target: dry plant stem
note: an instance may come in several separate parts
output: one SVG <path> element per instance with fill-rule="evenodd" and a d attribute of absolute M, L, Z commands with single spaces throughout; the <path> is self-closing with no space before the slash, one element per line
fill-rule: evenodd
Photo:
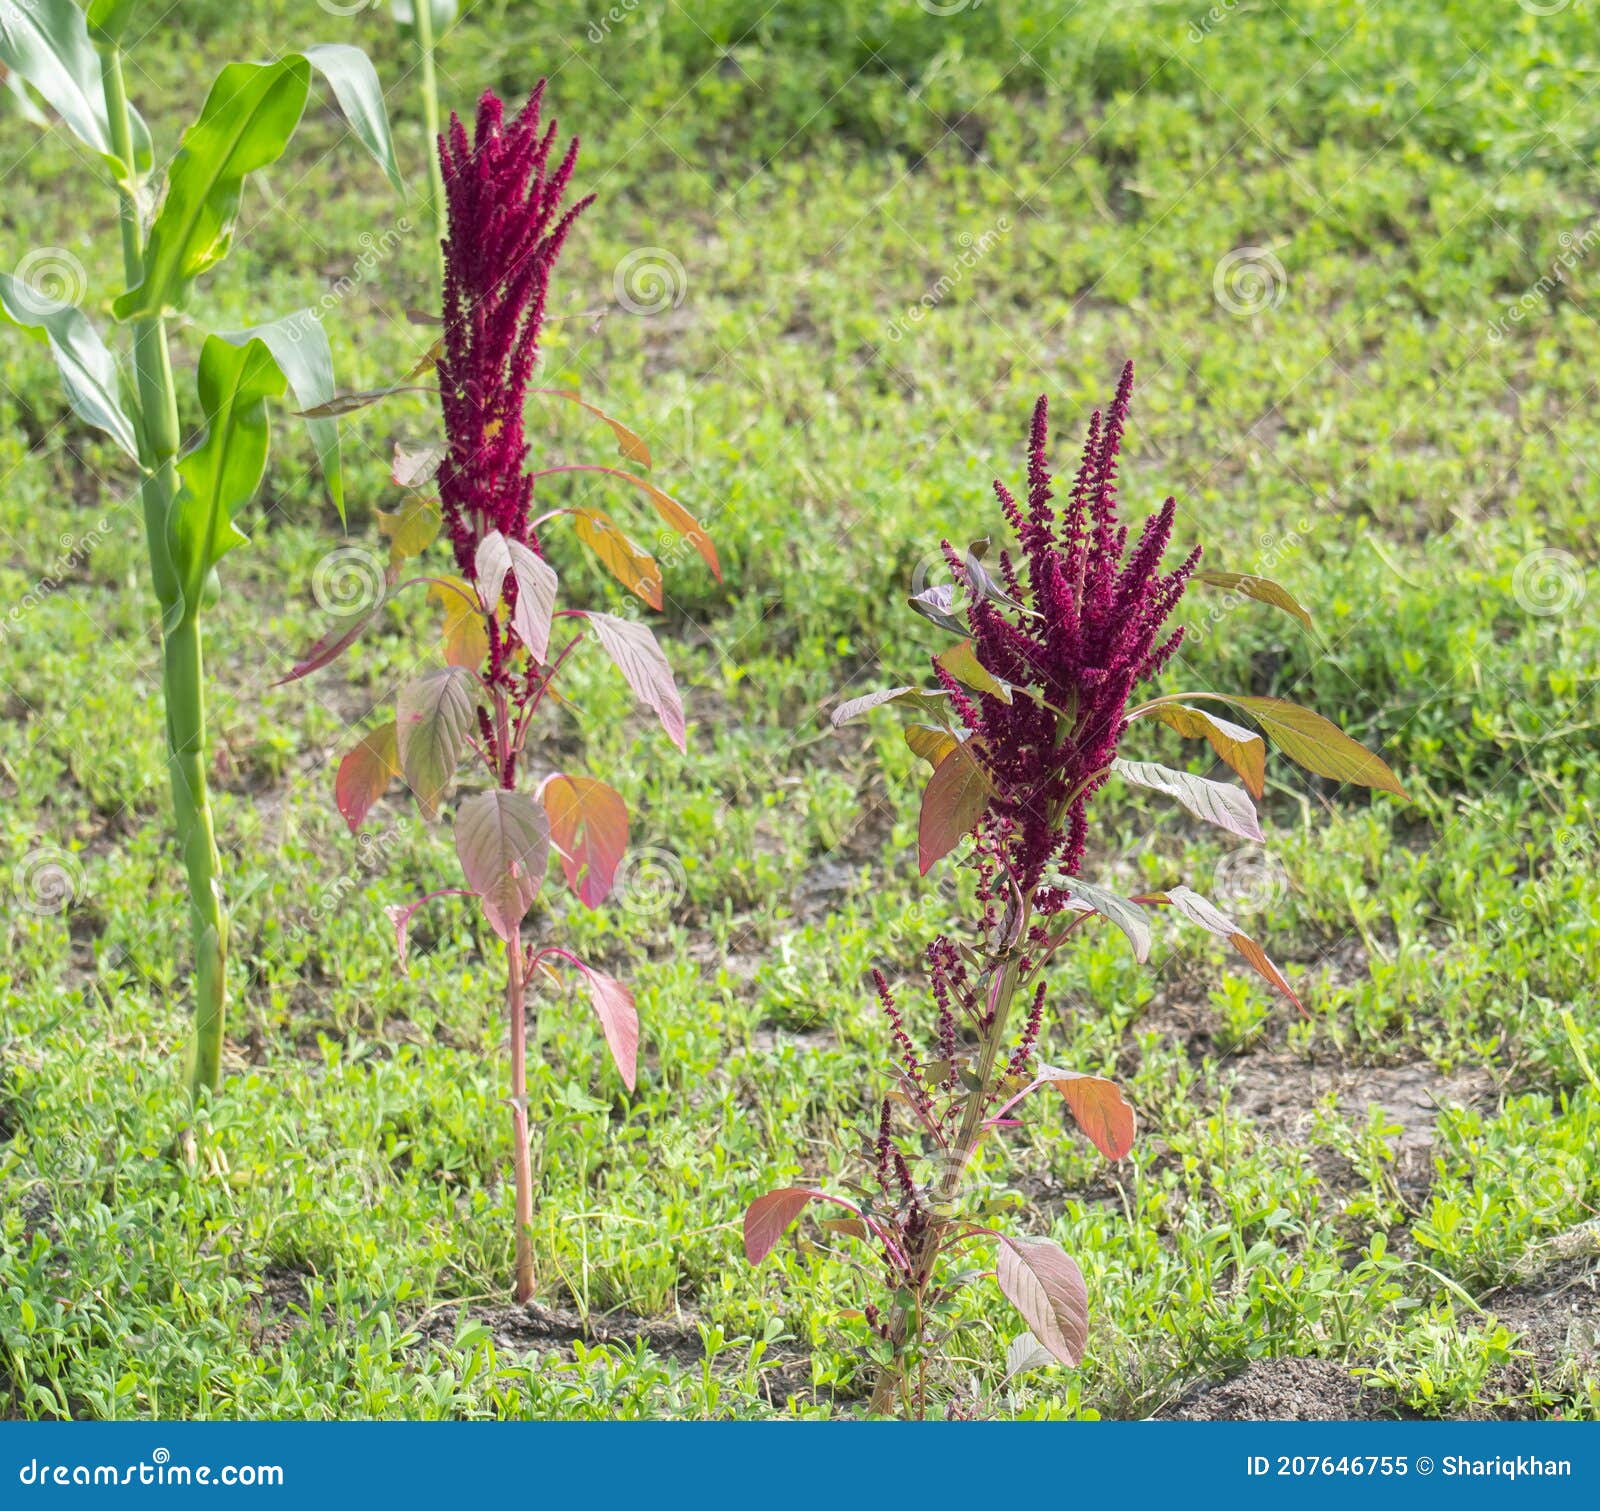
<path fill-rule="evenodd" d="M 939 1204 L 951 1203 L 984 1132 L 984 1115 L 990 1099 L 991 1084 L 1003 1047 L 1022 962 L 1021 942 L 1026 938 L 1031 912 L 1031 904 L 1013 902 L 1008 908 L 1002 933 L 1004 943 L 989 962 L 994 975 L 989 1002 L 990 1024 L 981 1041 L 975 1076 L 977 1088 L 969 1092 L 958 1133 L 947 1154 L 946 1165 L 936 1193 Z M 915 1291 L 897 1303 L 889 1321 L 890 1339 L 897 1351 L 894 1361 L 881 1367 L 869 1406 L 872 1415 L 886 1415 L 909 1390 L 902 1349 L 910 1339 L 922 1333 L 926 1292 L 949 1221 L 937 1218 L 930 1223 L 918 1249 L 911 1257 L 914 1271 L 921 1279 Z M 920 1382 L 913 1403 L 907 1395 L 907 1402 L 920 1417 L 926 1400 Z"/>

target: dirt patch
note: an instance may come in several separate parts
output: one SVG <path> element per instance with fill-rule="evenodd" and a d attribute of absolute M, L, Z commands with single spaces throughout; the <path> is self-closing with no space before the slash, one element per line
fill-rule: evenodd
<path fill-rule="evenodd" d="M 1484 1298 L 1481 1305 L 1518 1335 L 1518 1347 L 1526 1352 L 1508 1370 L 1513 1393 L 1521 1395 L 1535 1379 L 1546 1389 L 1560 1390 L 1575 1387 L 1582 1378 L 1600 1372 L 1600 1226 L 1590 1223 L 1555 1241 L 1551 1248 L 1585 1248 L 1588 1252 L 1559 1259 L 1528 1281 Z"/>
<path fill-rule="evenodd" d="M 569 1349 L 573 1343 L 620 1345 L 629 1349 L 642 1342 L 655 1353 L 687 1365 L 697 1365 L 705 1355 L 700 1336 L 693 1324 L 640 1318 L 625 1313 L 604 1317 L 583 1317 L 574 1311 L 531 1303 L 525 1306 L 466 1307 L 466 1316 L 489 1327 L 496 1347 L 509 1352 L 525 1352 L 539 1347 Z M 448 1344 L 456 1334 L 462 1308 L 446 1308 L 430 1316 L 420 1327 L 424 1338 Z"/>
<path fill-rule="evenodd" d="M 1394 1176 L 1402 1192 L 1425 1190 L 1432 1178 L 1432 1156 L 1439 1113 L 1448 1106 L 1488 1106 L 1496 1093 L 1493 1078 L 1482 1069 L 1445 1076 L 1425 1060 L 1394 1066 L 1356 1066 L 1310 1063 L 1282 1050 L 1225 1061 L 1224 1076 L 1231 1093 L 1231 1108 L 1260 1125 L 1279 1140 L 1306 1147 L 1318 1106 L 1332 1093 L 1341 1113 L 1359 1128 L 1366 1124 L 1370 1108 L 1377 1107 L 1400 1132 L 1388 1138 L 1395 1153 Z M 1313 1152 L 1340 1166 L 1345 1163 L 1328 1151 Z"/>
<path fill-rule="evenodd" d="M 1398 1413 L 1391 1399 L 1365 1389 L 1344 1365 L 1325 1359 L 1297 1357 L 1252 1360 L 1242 1371 L 1226 1379 L 1196 1386 L 1162 1419 L 1196 1421 L 1242 1420 L 1247 1421 L 1325 1421 L 1394 1419 Z"/>

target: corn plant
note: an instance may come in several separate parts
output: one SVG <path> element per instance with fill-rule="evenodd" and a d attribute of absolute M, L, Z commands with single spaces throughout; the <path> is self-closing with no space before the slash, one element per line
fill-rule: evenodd
<path fill-rule="evenodd" d="M 633 431 L 570 391 L 532 388 L 551 270 L 588 198 L 561 209 L 576 164 L 578 140 L 554 160 L 555 122 L 541 130 L 543 83 L 509 123 L 497 96 L 482 97 L 472 138 L 454 114 L 439 147 L 447 213 L 442 337 L 434 349 L 444 433 L 436 445 L 396 449 L 393 479 L 405 498 L 378 522 L 389 543 L 388 591 L 370 606 L 337 622 L 290 672 L 289 681 L 325 666 L 346 650 L 396 594 L 423 588 L 443 611 L 443 660 L 398 691 L 395 719 L 364 735 L 340 761 L 335 800 L 354 833 L 396 776 L 403 776 L 424 819 L 437 817 L 464 756 L 488 783 L 458 800 L 452 832 L 466 887 L 445 887 L 392 912 L 403 962 L 409 921 L 418 908 L 442 895 L 472 894 L 505 950 L 516 1217 L 515 1292 L 525 1302 L 534 1290 L 531 1232 L 534 1199 L 528 1106 L 529 982 L 559 981 L 559 965 L 579 972 L 622 1080 L 634 1088 L 640 1026 L 631 990 L 562 946 L 524 947 L 521 928 L 541 889 L 551 849 L 582 904 L 597 907 L 609 894 L 628 843 L 628 812 L 617 790 L 592 775 L 545 768 L 530 740 L 541 709 L 560 698 L 556 679 L 586 645 L 599 645 L 681 751 L 685 748 L 684 711 L 670 666 L 649 629 L 631 618 L 557 605 L 559 580 L 543 554 L 539 532 L 569 520 L 577 537 L 641 600 L 658 611 L 663 605 L 660 568 L 610 517 L 594 509 L 561 503 L 535 514 L 535 489 L 558 477 L 588 474 L 622 481 L 644 493 L 667 524 L 721 576 L 716 551 L 703 529 L 674 498 L 630 471 L 603 465 L 530 466 L 524 414 L 529 397 L 574 402 L 609 425 L 625 457 L 648 467 L 649 449 Z M 402 566 L 441 538 L 456 570 L 400 578 Z M 396 389 L 334 401 L 331 410 L 363 406 Z"/>
<path fill-rule="evenodd" d="M 226 553 L 247 542 L 237 522 L 262 480 L 269 448 L 268 406 L 291 388 L 302 407 L 326 402 L 334 390 L 327 336 L 311 310 L 231 332 L 201 332 L 195 389 L 204 431 L 185 447 L 168 332 L 173 317 L 187 315 L 197 281 L 229 253 L 246 178 L 281 157 L 304 111 L 313 70 L 323 76 L 361 142 L 400 188 L 381 90 L 371 64 L 359 49 L 338 43 L 304 47 L 266 63 L 232 63 L 223 68 L 171 161 L 158 171 L 150 133 L 124 88 L 123 43 L 140 9 L 139 0 L 91 0 L 86 13 L 70 0 L 29 0 L 0 7 L 0 61 L 87 147 L 118 197 L 124 288 L 110 303 L 112 318 L 130 334 L 127 353 L 109 347 L 88 312 L 0 273 L 0 308 L 8 319 L 50 346 L 72 411 L 115 441 L 138 469 L 152 586 L 160 610 L 167 751 L 176 828 L 187 878 L 194 950 L 192 1088 L 197 1094 L 220 1084 L 226 993 L 228 921 L 208 793 L 202 611 L 220 592 L 216 568 Z M 334 420 L 313 419 L 311 433 L 331 496 L 343 513 L 339 439 Z"/>
<path fill-rule="evenodd" d="M 963 1189 L 988 1136 L 1018 1126 L 1024 1101 L 1053 1087 L 1082 1132 L 1107 1159 L 1121 1160 L 1134 1144 L 1135 1114 L 1118 1085 L 1100 1075 L 1055 1067 L 1040 1055 L 1052 966 L 1061 948 L 1093 918 L 1120 928 L 1141 963 L 1152 947 L 1148 910 L 1160 908 L 1227 941 L 1274 989 L 1299 1005 L 1291 984 L 1255 940 L 1221 909 L 1183 885 L 1129 899 L 1081 879 L 1094 797 L 1112 781 L 1156 791 L 1232 835 L 1255 842 L 1264 839 L 1253 802 L 1264 794 L 1266 740 L 1315 774 L 1404 794 L 1389 767 L 1318 714 L 1278 698 L 1198 691 L 1134 698 L 1170 662 L 1185 633 L 1167 622 L 1192 584 L 1274 604 L 1310 625 L 1305 611 L 1283 587 L 1257 575 L 1199 571 L 1200 548 L 1163 571 L 1177 510 L 1170 497 L 1132 542 L 1118 516 L 1116 467 L 1133 385 L 1129 363 L 1108 414 L 1095 413 L 1065 508 L 1057 515 L 1047 458 L 1046 400 L 1038 400 L 1029 435 L 1028 486 L 1022 503 L 999 481 L 994 490 L 1020 548 L 986 567 L 987 540 L 961 553 L 942 543 L 953 578 L 917 593 L 910 605 L 952 639 L 932 660 L 933 688 L 902 686 L 852 699 L 834 711 L 837 725 L 893 702 L 917 711 L 906 740 L 932 766 L 918 817 L 921 873 L 956 851 L 975 877 L 978 914 L 965 938 L 941 933 L 927 950 L 933 1031 L 920 1045 L 887 978 L 874 978 L 892 1047 L 893 1081 L 864 1140 L 865 1176 L 844 1196 L 812 1184 L 775 1189 L 752 1203 L 743 1222 L 748 1261 L 759 1265 L 810 1201 L 825 1200 L 848 1212 L 825 1227 L 874 1247 L 889 1299 L 863 1311 L 878 1372 L 870 1409 L 922 1417 L 928 1406 L 935 1347 L 959 1324 L 960 1288 L 989 1273 L 1028 1326 L 1011 1344 L 1007 1376 L 1042 1362 L 1079 1363 L 1088 1341 L 1088 1294 L 1080 1266 L 1048 1237 L 1013 1237 L 995 1229 L 988 1203 Z M 1241 779 L 1242 787 L 1120 755 L 1129 728 L 1150 720 L 1205 743 Z M 1212 711 L 1217 704 L 1243 711 L 1261 727 L 1259 734 Z M 973 1263 L 973 1248 L 991 1249 L 993 1261 Z"/>

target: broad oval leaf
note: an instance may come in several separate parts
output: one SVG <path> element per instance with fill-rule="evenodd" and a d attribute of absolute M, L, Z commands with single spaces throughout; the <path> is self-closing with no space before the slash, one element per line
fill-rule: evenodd
<path fill-rule="evenodd" d="M 382 797 L 392 778 L 400 773 L 395 721 L 391 720 L 364 734 L 342 759 L 336 775 L 335 790 L 336 804 L 352 833 L 357 832 L 372 806 Z"/>
<path fill-rule="evenodd" d="M 584 616 L 592 626 L 601 644 L 638 698 L 656 713 L 663 727 L 680 751 L 686 750 L 686 725 L 682 706 L 670 666 L 650 630 L 642 624 L 589 610 Z"/>
<path fill-rule="evenodd" d="M 1153 936 L 1148 919 L 1139 905 L 1108 890 L 1073 877 L 1065 883 L 1070 892 L 1066 905 L 1075 911 L 1095 913 L 1106 918 L 1122 931 L 1128 939 L 1138 962 L 1143 963 L 1148 959 Z"/>
<path fill-rule="evenodd" d="M 434 478 L 448 448 L 441 444 L 412 448 L 396 442 L 393 451 L 391 479 L 398 487 L 423 488 Z"/>
<path fill-rule="evenodd" d="M 555 572 L 535 551 L 521 541 L 507 538 L 511 573 L 517 588 L 517 599 L 512 616 L 513 626 L 535 663 L 543 663 L 547 658 L 558 584 Z"/>
<path fill-rule="evenodd" d="M 1028 1330 L 1014 1337 L 1008 1346 L 1006 1356 L 1006 1372 L 1002 1383 L 1008 1383 L 1011 1379 L 1052 1362 L 1053 1356 Z"/>
<path fill-rule="evenodd" d="M 1157 791 L 1175 799 L 1197 817 L 1240 837 L 1260 842 L 1265 840 L 1255 810 L 1247 794 L 1240 789 L 1153 763 L 1114 759 L 1110 769 L 1128 782 Z"/>
<path fill-rule="evenodd" d="M 935 768 L 924 791 L 919 818 L 918 850 L 920 872 L 925 875 L 937 861 L 950 852 L 981 820 L 993 790 L 989 776 L 965 744 L 960 744 L 950 751 Z"/>
<path fill-rule="evenodd" d="M 442 522 L 441 508 L 437 500 L 412 493 L 403 500 L 399 509 L 391 513 L 374 509 L 380 535 L 389 540 L 391 565 L 396 566 L 413 557 L 419 556 L 437 538 Z"/>
<path fill-rule="evenodd" d="M 74 306 L 46 296 L 10 274 L 0 273 L 0 311 L 16 326 L 45 338 L 54 358 L 69 407 L 85 422 L 109 435 L 127 455 L 137 461 L 140 453 L 134 426 L 121 401 L 118 362 L 88 317 Z"/>
<path fill-rule="evenodd" d="M 1109 1079 L 1067 1070 L 1039 1067 L 1035 1084 L 1051 1084 L 1061 1093 L 1080 1129 L 1106 1158 L 1115 1161 L 1125 1157 L 1133 1145 L 1136 1128 L 1135 1114 L 1118 1085 Z"/>
<path fill-rule="evenodd" d="M 1081 1363 L 1088 1335 L 1087 1290 L 1081 1272 L 1075 1262 L 1051 1240 L 1001 1237 L 995 1271 L 1001 1291 L 1020 1314 L 1039 1343 L 1057 1359 L 1073 1367 Z"/>
<path fill-rule="evenodd" d="M 944 712 L 948 707 L 948 693 L 941 689 L 927 689 L 916 686 L 902 686 L 877 691 L 848 700 L 837 707 L 830 716 L 834 727 L 842 727 L 878 707 L 891 703 L 903 701 L 915 702 L 926 712 Z"/>
<path fill-rule="evenodd" d="M 168 172 L 166 193 L 148 235 L 142 281 L 115 300 L 114 311 L 123 321 L 151 317 L 185 304 L 193 280 L 227 256 L 239 209 L 243 180 L 249 173 L 270 165 L 282 154 L 303 113 L 309 87 L 309 64 L 297 53 L 268 64 L 233 63 L 222 68 L 195 123 L 188 130 Z"/>
<path fill-rule="evenodd" d="M 629 838 L 628 812 L 623 798 L 607 784 L 592 777 L 558 773 L 545 780 L 539 794 L 549 821 L 551 839 L 570 887 L 587 907 L 596 908 L 611 891 L 618 866 L 626 852 Z"/>
<path fill-rule="evenodd" d="M 772 1191 L 752 1202 L 745 1213 L 743 1224 L 744 1241 L 747 1260 L 752 1266 L 759 1265 L 771 1251 L 786 1230 L 813 1199 L 827 1199 L 821 1190 L 803 1187 L 789 1187 Z"/>
<path fill-rule="evenodd" d="M 1285 588 L 1273 580 L 1252 574 L 1215 570 L 1197 570 L 1192 577 L 1191 582 L 1239 594 L 1280 609 L 1297 619 L 1308 630 L 1313 629 L 1311 616 Z"/>
<path fill-rule="evenodd" d="M 484 535 L 477 545 L 474 558 L 474 575 L 483 606 L 492 614 L 496 611 L 501 600 L 505 579 L 511 569 L 511 556 L 507 539 L 499 530 L 493 530 Z"/>
<path fill-rule="evenodd" d="M 965 637 L 970 634 L 969 627 L 954 616 L 957 591 L 955 584 L 937 584 L 911 596 L 907 601 L 910 607 L 939 627 L 957 635 Z"/>
<path fill-rule="evenodd" d="M 968 638 L 938 654 L 934 659 L 951 676 L 965 687 L 980 693 L 988 694 L 1007 704 L 1012 702 L 1011 686 L 992 674 L 978 659 L 972 640 Z"/>
<path fill-rule="evenodd" d="M 1242 930 L 1236 922 L 1201 895 L 1184 886 L 1174 886 L 1165 893 L 1152 895 L 1151 901 L 1168 903 L 1182 916 L 1203 929 L 1227 940 L 1240 955 L 1271 985 L 1291 1001 L 1303 1014 L 1306 1009 L 1280 969 L 1273 963 L 1259 944 Z"/>
<path fill-rule="evenodd" d="M 1185 738 L 1205 738 L 1218 757 L 1239 775 L 1250 795 L 1258 801 L 1264 796 L 1266 742 L 1254 732 L 1203 710 L 1179 703 L 1158 703 L 1148 709 L 1148 716 L 1162 722 Z"/>
<path fill-rule="evenodd" d="M 1245 710 L 1259 722 L 1268 738 L 1296 763 L 1320 776 L 1387 791 L 1409 801 L 1401 784 L 1386 763 L 1319 714 L 1288 701 L 1264 696 L 1234 696 L 1208 693 L 1193 695 L 1214 698 Z"/>
<path fill-rule="evenodd" d="M 960 742 L 957 736 L 948 729 L 918 722 L 905 728 L 905 739 L 912 751 L 935 768 L 947 753 Z"/>
<path fill-rule="evenodd" d="M 445 612 L 441 631 L 444 658 L 449 667 L 478 668 L 488 656 L 488 639 L 483 617 L 472 586 L 459 577 L 445 577 L 429 585 L 427 598 Z"/>
<path fill-rule="evenodd" d="M 572 512 L 575 532 L 580 540 L 627 590 L 658 611 L 663 608 L 663 583 L 659 567 L 652 557 L 634 543 L 617 524 L 601 511 L 575 507 Z"/>
<path fill-rule="evenodd" d="M 457 809 L 454 825 L 455 847 L 469 885 L 479 898 L 487 921 L 503 941 L 513 942 L 545 878 L 550 838 L 548 821 L 542 808 L 526 793 L 495 788 L 466 798 Z"/>
<path fill-rule="evenodd" d="M 425 818 L 432 820 L 437 815 L 439 804 L 453 777 L 474 715 L 476 678 L 462 666 L 431 669 L 402 689 L 396 701 L 397 742 L 402 771 Z"/>

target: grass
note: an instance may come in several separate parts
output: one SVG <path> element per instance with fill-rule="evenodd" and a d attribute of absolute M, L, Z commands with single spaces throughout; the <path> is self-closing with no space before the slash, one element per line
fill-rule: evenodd
<path fill-rule="evenodd" d="M 690 703 L 690 756 L 678 758 L 601 664 L 581 664 L 550 750 L 619 780 L 641 849 L 619 906 L 585 915 L 551 893 L 535 924 L 635 982 L 646 1026 L 639 1092 L 625 1095 L 577 998 L 541 1003 L 539 1317 L 506 1307 L 511 1212 L 493 938 L 456 898 L 421 914 L 409 977 L 397 975 L 383 908 L 454 874 L 449 840 L 393 793 L 355 845 L 332 806 L 332 767 L 366 717 L 429 652 L 435 629 L 421 602 L 391 613 L 342 668 L 286 690 L 269 685 L 326 624 L 310 585 L 375 543 L 391 441 L 428 437 L 427 405 L 404 397 L 345 423 L 353 514 L 343 542 L 301 434 L 281 419 L 266 493 L 209 621 L 219 830 L 235 906 L 229 1075 L 194 1169 L 168 1157 L 184 1094 L 186 932 L 161 761 L 158 657 L 128 468 L 63 409 L 45 353 L 14 335 L 0 345 L 0 822 L 11 872 L 0 948 L 0 1409 L 22 1417 L 842 1415 L 862 1391 L 853 1271 L 803 1238 L 751 1273 L 736 1227 L 747 1199 L 790 1177 L 846 1170 L 883 1073 L 869 967 L 910 978 L 952 902 L 914 876 L 917 765 L 889 717 L 835 734 L 819 711 L 832 694 L 916 677 L 932 642 L 901 600 L 935 543 L 994 529 L 989 478 L 1016 475 L 1028 403 L 1051 394 L 1062 455 L 1126 355 L 1140 364 L 1125 497 L 1175 496 L 1215 565 L 1270 572 L 1314 609 L 1315 636 L 1262 608 L 1230 609 L 1187 648 L 1169 686 L 1238 686 L 1309 702 L 1385 753 L 1416 800 L 1407 807 L 1272 767 L 1268 865 L 1240 859 L 1172 809 L 1109 793 L 1091 877 L 1122 888 L 1181 880 L 1243 906 L 1308 1003 L 1298 1021 L 1195 935 L 1162 934 L 1152 971 L 1096 933 L 1060 968 L 1046 1035 L 1051 1062 L 1120 1075 L 1141 1115 L 1141 1141 L 1115 1169 L 1049 1116 L 991 1156 L 987 1176 L 1016 1190 L 1013 1229 L 1052 1233 L 1085 1267 L 1095 1327 L 1085 1366 L 999 1384 L 1014 1318 L 976 1287 L 952 1387 L 981 1411 L 1035 1418 L 1157 1413 L 1200 1381 L 1304 1354 L 1362 1382 L 1372 1412 L 1600 1416 L 1595 1290 L 1600 950 L 1597 667 L 1593 204 L 1600 117 L 1593 35 L 1580 6 L 1545 16 L 1451 0 L 1411 16 L 1321 0 L 1230 8 L 987 3 L 941 19 L 910 3 L 652 4 L 593 13 L 483 2 L 441 44 L 448 103 L 549 74 L 563 122 L 584 132 L 583 185 L 601 194 L 557 280 L 558 333 L 546 355 L 551 386 L 579 387 L 649 436 L 660 479 L 711 526 L 728 587 L 688 557 L 668 569 L 668 637 Z M 427 299 L 432 251 L 322 102 L 287 159 L 247 192 L 238 249 L 196 301 L 216 329 L 322 299 L 344 387 L 392 382 L 427 343 L 402 312 Z M 43 247 L 79 261 L 98 317 L 116 290 L 114 203 L 85 154 L 7 114 L 0 126 L 7 266 Z M 216 65 L 302 33 L 308 6 L 195 2 L 141 44 L 130 86 L 169 145 Z M 377 56 L 416 186 L 424 152 L 407 52 L 381 13 L 312 19 Z M 617 304 L 619 265 L 660 265 L 678 299 L 645 316 Z M 551 454 L 596 454 L 607 437 L 563 411 L 538 426 Z M 550 549 L 575 598 L 615 596 L 566 540 Z M 54 867 L 71 905 L 38 901 Z"/>

